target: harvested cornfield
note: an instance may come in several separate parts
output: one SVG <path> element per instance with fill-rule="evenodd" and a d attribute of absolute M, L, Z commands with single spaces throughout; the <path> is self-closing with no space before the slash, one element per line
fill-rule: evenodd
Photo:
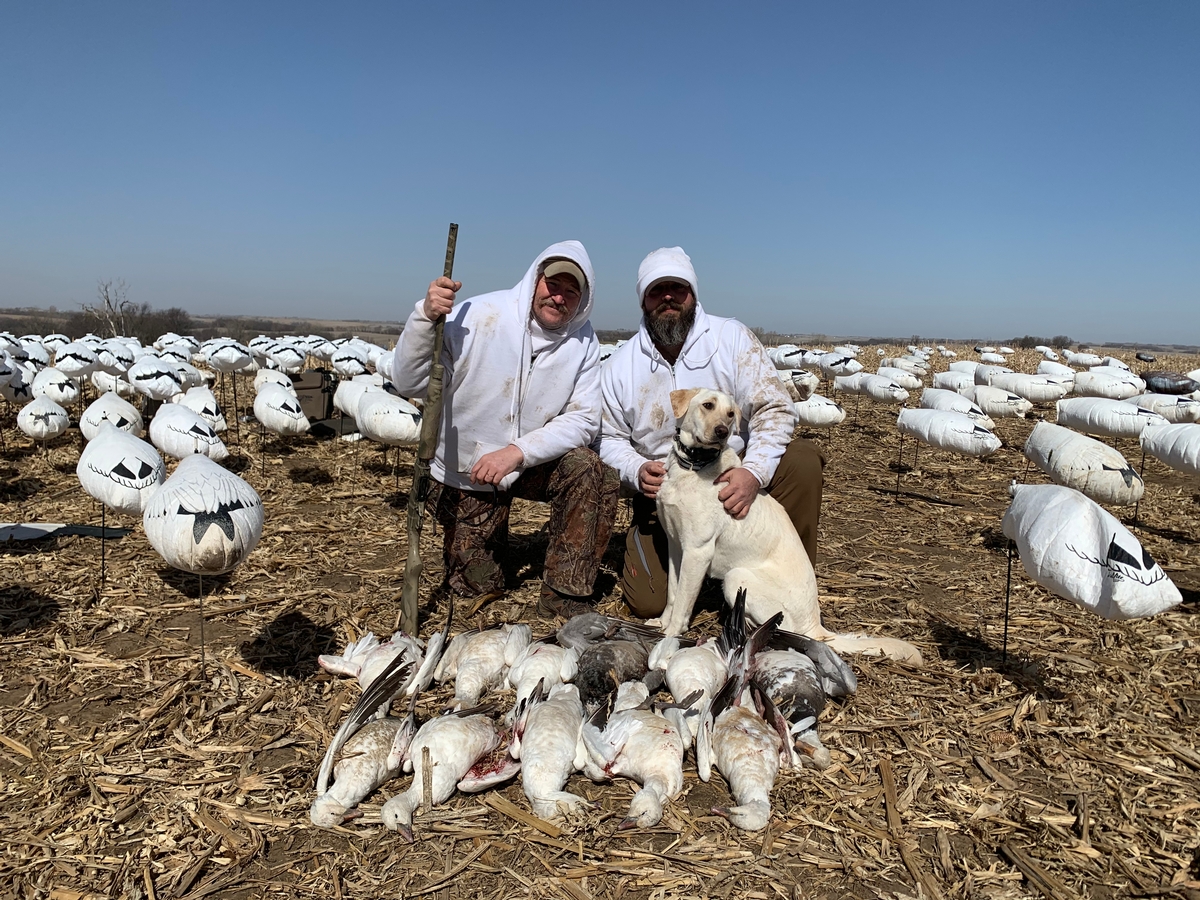
<path fill-rule="evenodd" d="M 786 773 L 775 787 L 771 825 L 760 833 L 741 833 L 711 811 L 729 798 L 719 774 L 702 784 L 689 759 L 684 792 L 653 829 L 617 831 L 633 792 L 630 781 L 596 785 L 577 774 L 568 787 L 595 802 L 582 820 L 554 825 L 532 817 L 519 784 L 453 800 L 416 818 L 412 846 L 380 826 L 380 805 L 407 785 L 399 778 L 362 804 L 363 816 L 331 831 L 308 824 L 316 771 L 333 731 L 358 696 L 358 686 L 317 669 L 316 658 L 369 631 L 388 635 L 396 626 L 406 547 L 404 511 L 412 454 L 333 439 L 265 440 L 244 425 L 227 464 L 255 487 L 266 505 L 265 537 L 239 570 L 203 584 L 164 566 L 134 521 L 107 520 L 130 531 L 107 544 L 106 582 L 100 583 L 100 541 L 86 533 L 0 547 L 0 769 L 2 773 L 0 894 L 24 898 L 583 897 L 616 898 L 685 897 L 1200 897 L 1200 481 L 1145 460 L 1146 495 L 1138 509 L 1115 510 L 1184 593 L 1183 605 L 1147 621 L 1106 622 L 1036 587 L 1013 560 L 1009 616 L 1004 618 L 1009 559 L 1000 524 L 1011 480 L 1044 481 L 1020 453 L 1035 416 L 1053 418 L 1052 406 L 996 425 L 1005 446 L 991 459 L 973 460 L 905 443 L 901 460 L 894 410 L 850 399 L 844 425 L 809 435 L 828 457 L 818 570 L 825 622 L 832 629 L 877 631 L 916 643 L 926 658 L 922 669 L 856 657 L 859 693 L 825 708 L 820 732 L 835 761 L 828 770 Z M 3 419 L 0 495 L 5 520 L 100 525 L 100 512 L 75 480 L 78 440 L 63 438 L 44 452 L 14 430 L 11 410 Z M 546 509 L 516 501 L 506 597 L 454 614 L 457 629 L 535 619 Z M 614 588 L 629 513 L 623 508 L 602 576 L 603 612 L 622 614 Z M 440 532 L 426 523 L 424 599 L 440 579 Z M 718 617 L 716 592 L 706 590 L 694 627 L 712 632 Z M 1185 372 L 1200 365 L 1196 358 L 1165 357 L 1156 366 Z M 424 608 L 422 637 L 441 625 L 446 610 Z M 435 715 L 447 698 L 446 689 L 423 698 L 421 715 Z M 1114 442 L 1135 466 L 1141 458 L 1135 441 Z M 1011 365 L 1030 372 L 1037 358 L 1025 351 Z"/>

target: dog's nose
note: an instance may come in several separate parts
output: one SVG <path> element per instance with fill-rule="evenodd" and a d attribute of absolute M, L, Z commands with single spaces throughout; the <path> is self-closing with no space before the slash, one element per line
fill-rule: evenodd
<path fill-rule="evenodd" d="M 723 425 L 718 425 L 714 427 L 714 432 L 717 438 L 723 439 L 727 437 L 729 433 L 729 429 Z"/>

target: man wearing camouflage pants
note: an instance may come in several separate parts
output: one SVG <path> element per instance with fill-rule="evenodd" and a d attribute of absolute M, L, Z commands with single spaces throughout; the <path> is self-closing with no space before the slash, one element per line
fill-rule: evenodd
<path fill-rule="evenodd" d="M 442 277 L 434 281 L 407 321 L 395 351 L 392 378 L 402 396 L 423 397 L 429 385 L 435 319 L 446 314 L 442 360 L 446 381 L 438 447 L 430 468 L 435 483 L 428 501 L 444 531 L 445 588 L 468 598 L 504 591 L 504 574 L 496 555 L 507 547 L 509 513 L 512 496 L 550 502 L 549 542 L 538 609 L 541 615 L 569 615 L 588 610 L 596 576 L 613 527 L 620 479 L 588 446 L 598 437 L 600 414 L 600 369 L 598 341 L 588 320 L 593 303 L 594 273 L 586 251 L 577 241 L 557 243 L 540 253 L 517 287 L 454 302 L 461 284 Z"/>

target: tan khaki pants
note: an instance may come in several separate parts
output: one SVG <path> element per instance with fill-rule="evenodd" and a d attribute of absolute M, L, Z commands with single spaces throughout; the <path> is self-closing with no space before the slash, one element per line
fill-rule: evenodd
<path fill-rule="evenodd" d="M 666 607 L 668 552 L 667 537 L 658 519 L 655 503 L 639 493 L 633 500 L 633 519 L 626 536 L 626 547 L 621 582 L 624 599 L 635 615 L 644 618 L 657 617 Z M 817 446 L 808 440 L 797 438 L 789 444 L 767 489 L 769 494 L 782 505 L 796 528 L 810 560 L 815 566 L 818 525 L 822 495 L 824 458 Z"/>

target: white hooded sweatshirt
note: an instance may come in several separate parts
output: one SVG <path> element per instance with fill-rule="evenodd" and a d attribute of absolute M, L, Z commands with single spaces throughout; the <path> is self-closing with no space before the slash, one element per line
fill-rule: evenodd
<path fill-rule="evenodd" d="M 741 412 L 741 434 L 730 437 L 730 446 L 739 452 L 746 447 L 743 464 L 765 486 L 770 482 L 798 423 L 796 411 L 763 346 L 749 329 L 737 320 L 706 315 L 697 299 L 695 320 L 674 367 L 657 351 L 643 320 L 637 335 L 613 352 L 602 369 L 603 415 L 599 452 L 604 463 L 617 469 L 625 486 L 638 492 L 638 471 L 646 461 L 666 459 L 675 433 L 675 420 L 669 394 L 675 389 L 712 388 L 732 395 Z M 643 262 L 638 279 L 639 302 L 653 282 L 669 278 L 687 281 L 696 293 L 696 278 L 689 259 L 679 247 L 655 251 Z"/>
<path fill-rule="evenodd" d="M 445 368 L 442 421 L 431 473 L 437 481 L 462 490 L 487 489 L 470 483 L 469 471 L 481 455 L 514 444 L 524 453 L 523 469 L 556 459 L 572 449 L 592 444 L 600 430 L 599 343 L 588 320 L 593 305 L 595 277 L 587 252 L 578 241 L 553 244 L 539 255 L 516 287 L 457 301 L 445 323 L 442 361 Z M 531 316 L 533 293 L 544 262 L 553 258 L 567 258 L 579 266 L 588 281 L 574 318 L 558 331 L 543 330 Z M 422 299 L 408 319 L 397 343 L 391 377 L 401 396 L 425 397 L 433 361 L 434 322 L 424 314 Z M 507 490 L 518 473 L 512 474 L 500 487 Z"/>

